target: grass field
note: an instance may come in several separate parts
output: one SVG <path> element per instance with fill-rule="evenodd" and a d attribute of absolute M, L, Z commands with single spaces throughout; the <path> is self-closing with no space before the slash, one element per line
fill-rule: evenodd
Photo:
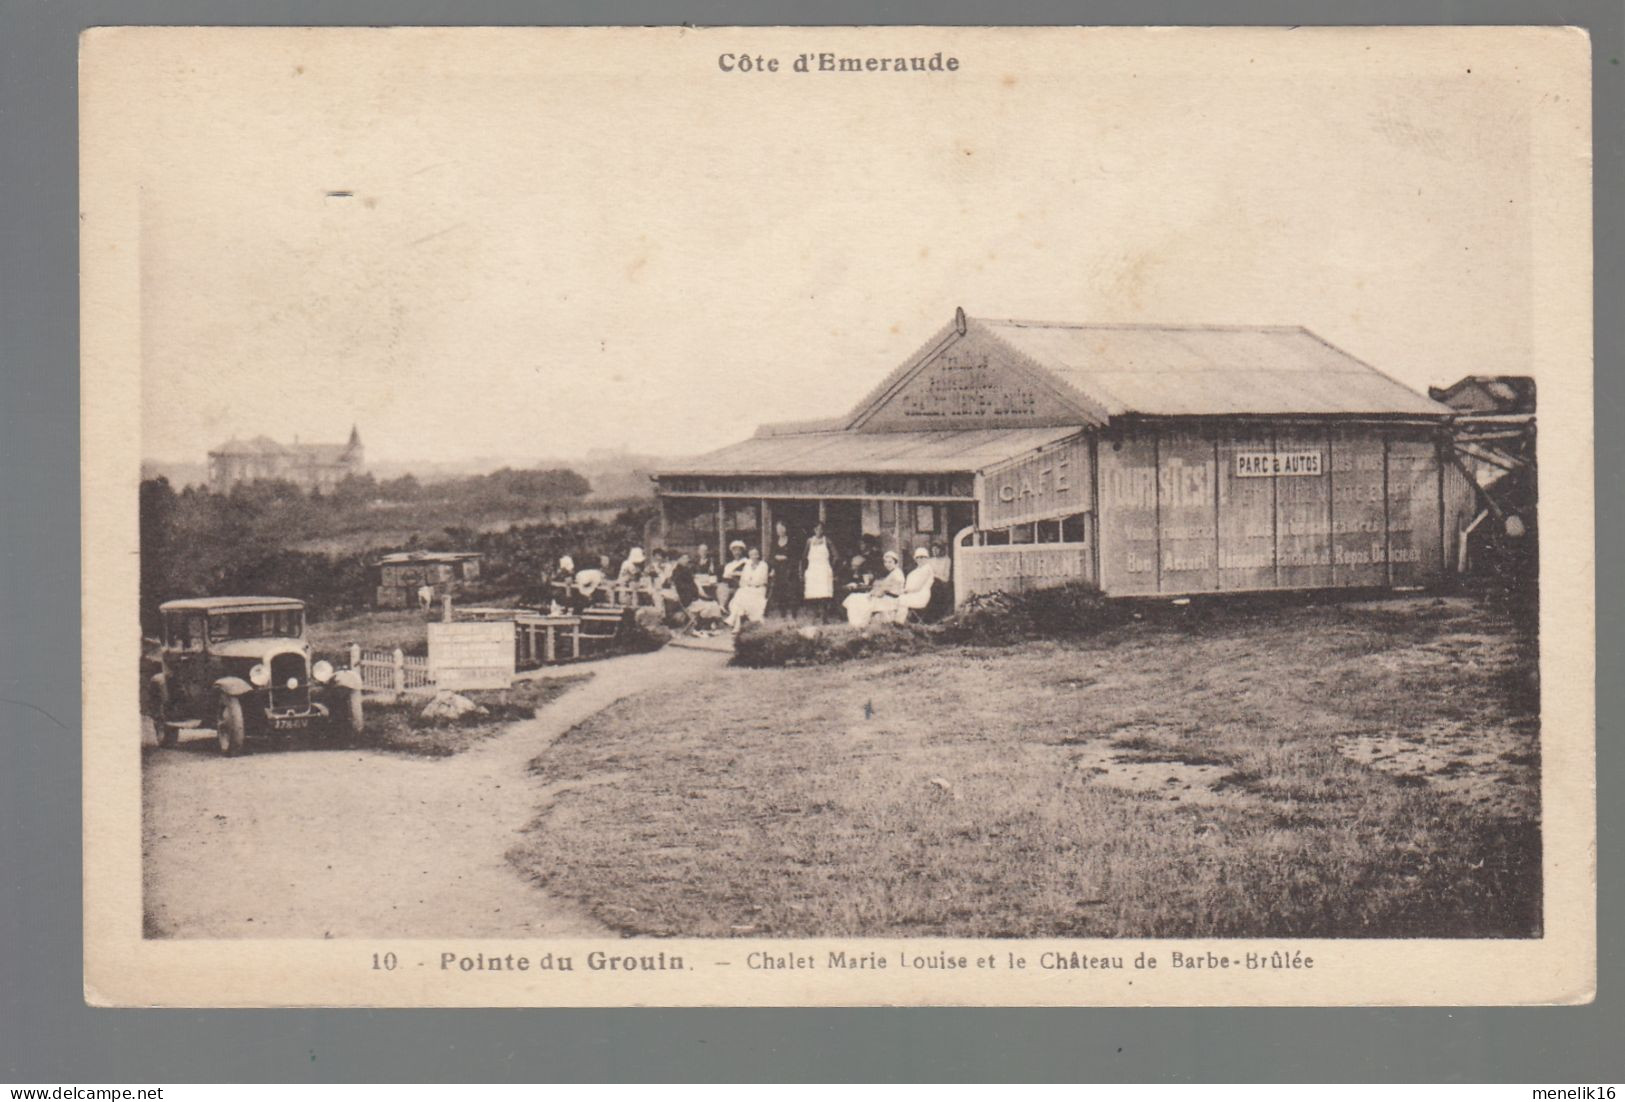
<path fill-rule="evenodd" d="M 1534 642 L 1507 619 L 1467 599 L 1422 599 L 1211 613 L 1182 622 L 1132 622 L 1080 643 L 1031 643 L 791 670 L 726 669 L 696 687 L 634 696 L 573 730 L 534 762 L 546 800 L 513 863 L 626 934 L 712 936 L 1153 936 L 1531 937 L 1540 933 L 1539 741 Z"/>
<path fill-rule="evenodd" d="M 422 655 L 427 653 L 427 624 L 439 615 L 414 608 L 406 610 L 384 610 L 361 613 L 351 616 L 326 620 L 310 620 L 307 624 L 307 637 L 315 653 L 325 657 L 343 656 L 349 643 L 357 642 L 367 651 L 390 651 L 399 646 L 405 654 Z"/>

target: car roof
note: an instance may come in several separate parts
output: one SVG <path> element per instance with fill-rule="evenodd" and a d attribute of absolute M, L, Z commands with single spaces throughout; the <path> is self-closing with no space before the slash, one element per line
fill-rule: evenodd
<path fill-rule="evenodd" d="M 234 596 L 210 598 L 191 598 L 168 601 L 160 605 L 160 612 L 179 611 L 190 611 L 268 609 L 303 609 L 304 603 L 300 600 L 281 597 Z"/>

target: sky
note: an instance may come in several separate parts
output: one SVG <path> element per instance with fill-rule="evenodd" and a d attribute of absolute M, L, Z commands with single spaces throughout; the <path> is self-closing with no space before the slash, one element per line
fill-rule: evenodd
<path fill-rule="evenodd" d="M 1555 86 L 1513 39 L 1457 31 L 1000 31 L 906 28 L 886 31 L 178 31 L 149 38 L 127 77 L 130 172 L 138 182 L 143 456 L 191 462 L 230 436 L 341 442 L 355 423 L 373 459 L 401 462 L 581 454 L 592 447 L 691 455 L 746 437 L 762 422 L 841 413 L 963 308 L 972 316 L 1069 321 L 1302 325 L 1419 390 L 1473 373 L 1540 373 L 1532 330 L 1532 208 L 1543 200 L 1530 152 L 1530 115 Z M 797 53 L 956 56 L 953 73 L 792 73 Z M 719 53 L 779 57 L 781 72 L 722 72 Z"/>

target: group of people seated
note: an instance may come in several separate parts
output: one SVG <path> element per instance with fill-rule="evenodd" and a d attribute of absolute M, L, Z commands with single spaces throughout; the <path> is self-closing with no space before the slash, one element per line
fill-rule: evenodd
<path fill-rule="evenodd" d="M 925 621 L 936 618 L 952 607 L 951 562 L 941 544 L 914 549 L 912 569 L 905 574 L 898 554 L 889 550 L 880 556 L 880 569 L 871 566 L 873 552 L 854 555 L 842 569 L 821 525 L 817 526 L 798 556 L 793 555 L 782 523 L 770 543 L 770 556 L 738 539 L 728 545 L 726 562 L 716 562 L 708 545 L 700 544 L 694 552 L 633 547 L 613 572 L 609 556 L 596 556 L 588 567 L 578 569 L 574 555 L 561 557 L 551 579 L 554 611 L 578 612 L 593 604 L 634 602 L 656 608 L 665 624 L 698 635 L 715 635 L 725 628 L 736 634 L 748 621 L 764 622 L 771 613 L 794 618 L 805 612 L 827 623 L 843 611 L 849 623 L 862 627 L 873 621 L 901 622 L 911 617 Z"/>
<path fill-rule="evenodd" d="M 918 547 L 913 551 L 913 567 L 905 575 L 900 555 L 888 550 L 882 556 L 883 573 L 878 575 L 867 573 L 861 556 L 855 558 L 852 565 L 854 577 L 847 585 L 847 595 L 842 602 L 849 624 L 862 628 L 875 619 L 903 623 L 910 618 L 928 621 L 939 618 L 952 605 L 951 582 L 951 564 L 939 545 L 934 548 Z"/>

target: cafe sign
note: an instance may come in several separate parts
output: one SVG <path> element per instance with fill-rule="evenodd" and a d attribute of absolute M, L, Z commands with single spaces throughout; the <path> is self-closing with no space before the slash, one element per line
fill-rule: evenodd
<path fill-rule="evenodd" d="M 1086 511 L 1090 508 L 1091 483 L 1088 446 L 1081 436 L 1058 447 L 1053 447 L 989 468 L 982 473 L 979 526 L 984 529 L 995 529 L 1042 519 L 1061 517 Z"/>

